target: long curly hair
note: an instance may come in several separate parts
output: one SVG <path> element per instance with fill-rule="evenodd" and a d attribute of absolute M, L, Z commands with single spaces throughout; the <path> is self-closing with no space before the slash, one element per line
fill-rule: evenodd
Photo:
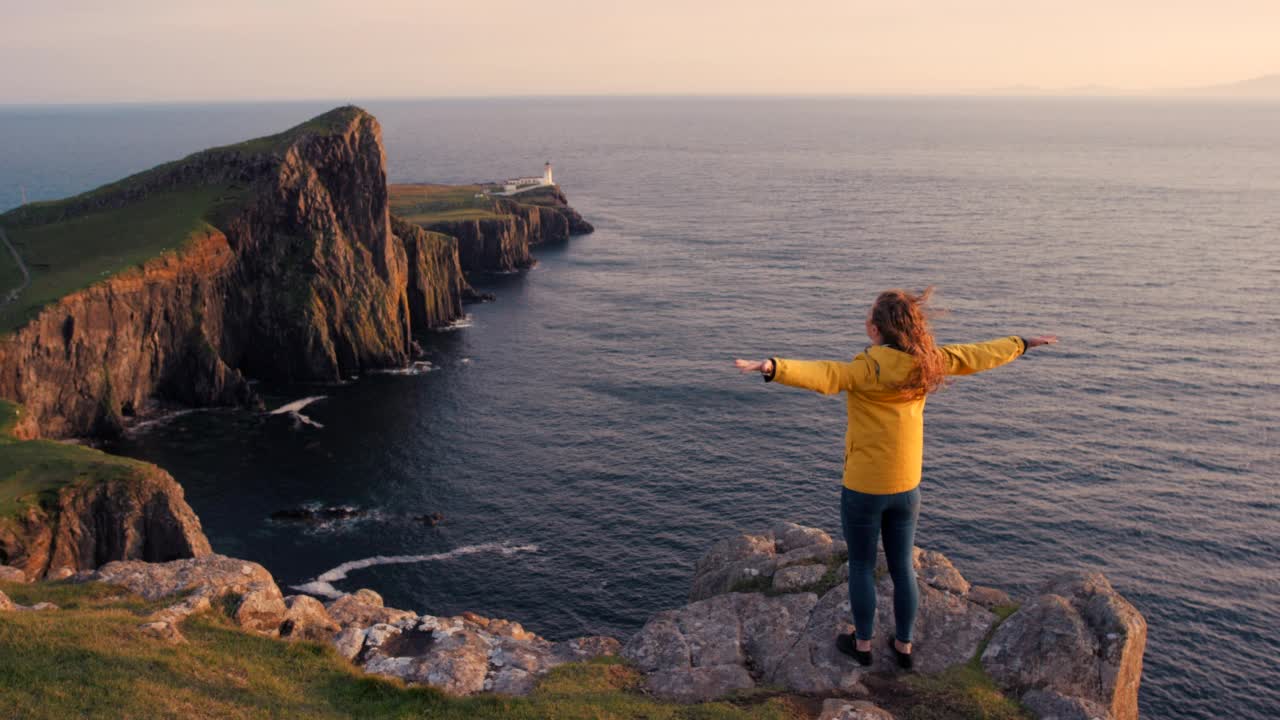
<path fill-rule="evenodd" d="M 870 320 L 879 331 L 884 342 L 915 357 L 915 366 L 905 380 L 896 387 L 907 397 L 918 398 L 943 386 L 947 383 L 945 359 L 935 344 L 929 319 L 942 313 L 927 307 L 935 289 L 930 286 L 917 295 L 898 288 L 879 293 L 872 308 Z"/>

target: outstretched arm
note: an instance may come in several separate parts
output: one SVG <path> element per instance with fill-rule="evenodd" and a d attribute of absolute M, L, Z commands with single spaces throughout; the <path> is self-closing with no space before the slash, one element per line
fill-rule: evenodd
<path fill-rule="evenodd" d="M 856 357 L 852 362 L 808 361 L 771 358 L 760 361 L 735 360 L 735 366 L 743 373 L 760 372 L 767 381 L 774 381 L 787 385 L 815 391 L 824 394 L 831 394 L 855 389 L 860 381 L 865 379 L 869 371 L 864 360 Z"/>
<path fill-rule="evenodd" d="M 1020 356 L 1033 347 L 1055 343 L 1059 340 L 1053 335 L 1043 335 L 1025 339 L 1016 335 L 981 343 L 948 345 L 939 348 L 947 363 L 947 375 L 965 375 L 992 369 L 1007 363 Z"/>

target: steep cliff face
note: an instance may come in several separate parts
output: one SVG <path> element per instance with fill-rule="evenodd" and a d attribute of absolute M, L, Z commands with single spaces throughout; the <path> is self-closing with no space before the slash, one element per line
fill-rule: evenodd
<path fill-rule="evenodd" d="M 530 253 L 530 236 L 528 227 L 522 218 L 512 215 L 491 218 L 433 222 L 425 225 L 425 229 L 457 238 L 460 266 L 464 272 L 511 272 L 533 266 L 533 259 Z"/>
<path fill-rule="evenodd" d="M 23 413 L 18 407 L 0 401 L 0 414 L 7 419 L 0 428 L 0 564 L 21 568 L 29 579 L 42 578 L 51 573 L 92 569 L 108 561 L 133 559 L 157 562 L 205 555 L 212 552 L 197 517 L 185 501 L 181 487 L 164 471 L 149 463 L 112 456 L 89 448 L 43 440 L 18 441 L 11 433 Z"/>
<path fill-rule="evenodd" d="M 474 293 L 463 274 L 456 239 L 447 235 L 428 231 L 391 215 L 392 231 L 404 246 L 407 262 L 407 296 L 411 323 L 414 328 L 433 328 L 445 325 L 463 314 L 462 301 Z"/>
<path fill-rule="evenodd" d="M 403 365 L 409 360 L 412 331 L 442 325 L 461 315 L 461 298 L 467 289 L 453 244 L 428 234 L 392 233 L 380 127 L 374 118 L 358 108 L 340 108 L 277 136 L 206 151 L 63 202 L 9 213 L 0 223 L 50 224 L 73 220 L 84 213 L 118 212 L 159 192 L 185 192 L 192 188 L 223 187 L 218 203 L 205 214 L 206 229 L 173 250 L 42 307 L 31 321 L 0 338 L 0 396 L 27 406 L 26 433 L 57 437 L 111 434 L 127 415 L 147 412 L 159 398 L 194 405 L 244 404 L 254 401 L 245 376 L 274 381 L 336 381 L 371 367 Z M 528 263 L 526 254 L 486 262 Z M 514 229 L 505 244 L 516 248 Z"/>
<path fill-rule="evenodd" d="M 34 320 L 10 335 L 0 337 L 0 396 L 22 402 L 27 409 L 24 425 L 46 436 L 59 437 L 80 434 L 109 434 L 120 427 L 121 416 L 144 411 L 156 393 L 190 404 L 234 404 L 248 401 L 252 395 L 243 376 L 225 362 L 216 347 L 224 333 L 223 293 L 236 258 L 222 232 L 208 232 L 194 241 L 184 252 L 167 254 L 66 297 L 42 310 Z"/>
<path fill-rule="evenodd" d="M 343 124 L 329 133 L 305 136 L 287 146 L 278 166 L 259 185 L 251 200 L 225 222 L 227 238 L 238 259 L 227 290 L 227 323 L 221 339 L 222 352 L 230 364 L 257 378 L 288 381 L 334 381 L 368 367 L 399 365 L 407 362 L 410 331 L 407 297 L 407 262 L 402 244 L 391 234 L 380 127 L 370 114 L 352 110 Z"/>

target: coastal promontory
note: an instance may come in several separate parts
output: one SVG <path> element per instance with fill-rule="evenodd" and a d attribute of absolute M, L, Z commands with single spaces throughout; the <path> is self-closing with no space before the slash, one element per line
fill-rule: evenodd
<path fill-rule="evenodd" d="M 0 229 L 21 263 L 3 277 L 29 271 L 30 281 L 14 289 L 0 309 L 0 396 L 26 407 L 18 434 L 49 437 L 108 436 L 161 405 L 252 405 L 256 398 L 249 379 L 273 382 L 334 382 L 374 368 L 403 366 L 414 358 L 414 333 L 442 326 L 462 316 L 462 301 L 475 298 L 465 273 L 519 269 L 532 263 L 528 247 L 590 229 L 554 185 L 517 199 L 483 196 L 484 212 L 422 222 L 422 212 L 401 220 L 392 215 L 380 126 L 373 116 L 356 107 L 343 106 L 276 135 L 203 151 L 65 200 L 28 204 L 0 215 Z M 445 195 L 475 195 L 467 186 L 442 190 Z"/>

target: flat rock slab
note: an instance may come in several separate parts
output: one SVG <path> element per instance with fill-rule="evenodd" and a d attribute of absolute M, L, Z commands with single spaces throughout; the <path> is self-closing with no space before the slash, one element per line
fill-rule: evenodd
<path fill-rule="evenodd" d="M 340 654 L 353 660 L 367 672 L 399 678 L 409 683 L 434 687 L 454 695 L 465 696 L 488 692 L 507 695 L 525 695 L 533 689 L 538 678 L 558 665 L 617 653 L 620 645 L 616 639 L 597 636 L 583 637 L 561 642 L 552 642 L 526 630 L 518 623 L 506 620 L 485 618 L 472 613 L 451 617 L 408 614 L 390 623 L 379 623 L 366 628 L 352 625 L 342 630 L 333 640 Z"/>

